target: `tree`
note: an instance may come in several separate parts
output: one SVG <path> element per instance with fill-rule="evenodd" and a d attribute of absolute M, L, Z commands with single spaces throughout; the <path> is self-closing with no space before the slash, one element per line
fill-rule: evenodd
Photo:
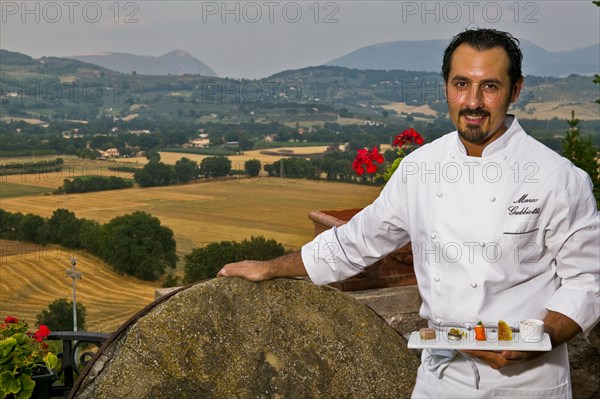
<path fill-rule="evenodd" d="M 176 175 L 174 167 L 157 161 L 151 161 L 145 165 L 142 169 L 135 172 L 134 177 L 135 181 L 142 187 L 160 186 L 169 185 L 176 181 Z"/>
<path fill-rule="evenodd" d="M 46 219 L 40 216 L 32 214 L 25 214 L 21 220 L 19 228 L 19 240 L 34 243 L 43 244 L 48 242 L 48 227 Z"/>
<path fill-rule="evenodd" d="M 81 242 L 82 247 L 86 249 L 90 253 L 95 255 L 99 255 L 99 239 L 101 231 L 101 227 L 100 223 L 92 220 L 84 219 L 80 219 L 81 221 L 80 231 L 79 238 Z"/>
<path fill-rule="evenodd" d="M 22 213 L 13 213 L 0 209 L 0 237 L 11 240 L 15 240 L 19 239 L 21 222 L 24 216 Z"/>
<path fill-rule="evenodd" d="M 272 164 L 270 168 L 265 167 L 265 171 L 271 176 L 281 177 L 281 169 L 283 169 L 283 177 L 288 178 L 306 178 L 311 179 L 318 178 L 318 171 L 316 166 L 309 161 L 303 158 L 282 158 Z"/>
<path fill-rule="evenodd" d="M 230 173 L 231 169 L 231 160 L 226 157 L 222 156 L 215 156 L 204 158 L 201 162 L 200 170 L 202 174 L 206 177 L 221 177 L 226 176 Z"/>
<path fill-rule="evenodd" d="M 251 150 L 253 146 L 253 144 L 248 135 L 248 134 L 244 133 L 240 133 L 238 137 L 238 147 L 240 151 L 244 151 Z"/>
<path fill-rule="evenodd" d="M 256 159 L 252 159 L 247 161 L 246 161 L 244 165 L 244 169 L 246 174 L 251 177 L 257 177 L 259 174 L 262 167 L 260 160 Z"/>
<path fill-rule="evenodd" d="M 50 241 L 64 246 L 70 248 L 80 248 L 82 245 L 80 235 L 81 225 L 82 221 L 76 218 L 74 213 L 65 209 L 56 209 L 48 220 L 49 235 Z"/>
<path fill-rule="evenodd" d="M 600 84 L 600 75 L 595 73 L 593 83 L 596 84 Z M 600 7 L 600 1 L 593 1 L 593 5 L 594 4 L 599 7 Z M 600 98 L 596 100 L 596 103 L 599 103 L 600 105 Z M 595 198 L 598 199 L 598 197 Z"/>
<path fill-rule="evenodd" d="M 572 110 L 571 119 L 567 121 L 569 128 L 563 142 L 563 148 L 562 155 L 571 161 L 575 165 L 585 171 L 591 178 L 594 188 L 594 195 L 600 210 L 600 176 L 597 158 L 598 150 L 593 144 L 590 135 L 586 140 L 580 137 L 579 125 L 579 120 L 575 118 L 575 112 Z"/>
<path fill-rule="evenodd" d="M 44 324 L 52 331 L 73 331 L 73 302 L 68 302 L 65 298 L 61 298 L 54 301 L 44 310 L 36 316 L 36 323 L 38 326 Z M 81 331 L 85 330 L 87 311 L 83 304 L 78 302 L 77 305 L 77 330 Z"/>
<path fill-rule="evenodd" d="M 153 150 L 152 150 L 144 152 L 144 155 L 149 162 L 158 162 L 161 160 L 161 156 L 160 155 L 157 151 Z"/>
<path fill-rule="evenodd" d="M 174 169 L 177 180 L 184 183 L 196 179 L 199 174 L 199 168 L 197 162 L 189 159 L 190 158 L 183 157 L 175 163 Z"/>
<path fill-rule="evenodd" d="M 257 236 L 241 242 L 229 241 L 223 241 L 216 243 L 212 243 L 204 247 L 193 249 L 191 253 L 185 256 L 184 277 L 184 282 L 190 283 L 204 279 L 215 277 L 222 266 L 228 263 L 240 261 L 245 259 L 264 260 L 270 260 L 285 254 L 285 250 L 283 246 L 272 239 L 268 240 L 261 236 Z"/>
<path fill-rule="evenodd" d="M 131 275 L 144 280 L 155 280 L 163 274 L 166 267 L 175 268 L 178 259 L 176 252 L 176 243 L 173 237 L 173 231 L 167 227 L 161 226 L 159 219 L 141 211 L 137 211 L 133 213 L 115 218 L 102 227 L 99 242 L 99 254 L 116 272 Z"/>

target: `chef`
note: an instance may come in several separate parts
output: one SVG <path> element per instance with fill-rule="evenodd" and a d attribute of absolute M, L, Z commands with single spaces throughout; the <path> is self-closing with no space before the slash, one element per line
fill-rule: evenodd
<path fill-rule="evenodd" d="M 299 251 L 271 261 L 258 262 L 248 261 L 225 265 L 219 276 L 240 276 L 257 281 L 280 276 L 308 276 L 315 284 L 326 284 L 353 276 L 399 247 L 412 242 L 415 272 L 422 301 L 420 315 L 434 327 L 503 320 L 515 328 L 522 319 L 543 319 L 552 344 L 550 352 L 423 350 L 413 397 L 508 398 L 571 398 L 571 388 L 566 342 L 579 333 L 588 331 L 600 320 L 599 273 L 600 224 L 589 176 L 570 162 L 527 135 L 515 116 L 507 114 L 510 104 L 516 101 L 523 85 L 521 66 L 522 57 L 517 40 L 507 33 L 489 29 L 463 31 L 452 40 L 445 52 L 442 70 L 450 116 L 457 130 L 409 154 L 375 201 L 343 226 L 323 232 Z"/>

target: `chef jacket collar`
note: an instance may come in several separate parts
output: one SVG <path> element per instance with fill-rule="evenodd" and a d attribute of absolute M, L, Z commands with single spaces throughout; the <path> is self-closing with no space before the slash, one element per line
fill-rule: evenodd
<path fill-rule="evenodd" d="M 516 135 L 517 132 L 523 132 L 523 131 L 517 120 L 516 116 L 511 114 L 507 114 L 504 121 L 505 125 L 509 128 L 501 136 L 486 146 L 482 153 L 482 157 L 489 157 L 500 153 L 505 152 L 511 138 Z M 455 131 L 456 141 L 458 152 L 467 157 L 467 152 L 464 145 L 461 141 L 457 131 Z"/>

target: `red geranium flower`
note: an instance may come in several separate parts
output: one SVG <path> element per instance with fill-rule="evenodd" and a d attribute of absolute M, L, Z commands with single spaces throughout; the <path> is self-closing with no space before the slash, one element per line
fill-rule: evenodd
<path fill-rule="evenodd" d="M 401 147 L 407 144 L 411 144 L 422 145 L 424 141 L 423 137 L 415 130 L 413 128 L 409 128 L 404 131 L 395 137 L 393 144 L 393 146 Z"/>
<path fill-rule="evenodd" d="M 405 130 L 394 138 L 393 145 L 395 147 L 396 157 L 390 164 L 384 172 L 377 175 L 376 178 L 382 178 L 386 182 L 390 179 L 392 175 L 406 155 L 408 155 L 415 147 L 420 146 L 425 142 L 423 138 L 413 127 Z M 384 164 L 384 157 L 379 152 L 377 147 L 370 151 L 367 148 L 359 150 L 352 166 L 358 177 L 366 173 L 371 174 L 376 173 L 378 168 L 374 163 Z"/>
<path fill-rule="evenodd" d="M 18 323 L 18 319 L 12 316 L 7 316 L 4 321 L 5 321 L 6 324 L 14 324 Z"/>
<path fill-rule="evenodd" d="M 377 167 L 374 163 L 382 164 L 384 160 L 383 156 L 381 155 L 376 147 L 372 147 L 374 148 L 370 151 L 366 148 L 358 150 L 357 155 L 352 165 L 352 167 L 355 171 L 357 175 L 361 176 L 365 173 L 372 174 L 377 172 Z"/>
<path fill-rule="evenodd" d="M 38 331 L 37 330 L 33 336 L 33 338 L 40 342 L 47 338 L 50 333 L 50 331 L 47 326 L 43 325 L 40 325 L 40 327 Z"/>

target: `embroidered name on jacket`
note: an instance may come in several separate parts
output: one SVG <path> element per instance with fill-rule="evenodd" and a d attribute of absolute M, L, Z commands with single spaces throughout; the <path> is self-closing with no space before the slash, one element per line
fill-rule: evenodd
<path fill-rule="evenodd" d="M 525 194 L 513 202 L 513 204 L 521 204 L 519 205 L 512 205 L 508 207 L 508 215 L 525 215 L 540 214 L 542 209 L 538 207 L 532 208 L 526 205 L 520 205 L 523 204 L 534 204 L 540 200 L 537 198 L 529 198 L 529 194 Z"/>

